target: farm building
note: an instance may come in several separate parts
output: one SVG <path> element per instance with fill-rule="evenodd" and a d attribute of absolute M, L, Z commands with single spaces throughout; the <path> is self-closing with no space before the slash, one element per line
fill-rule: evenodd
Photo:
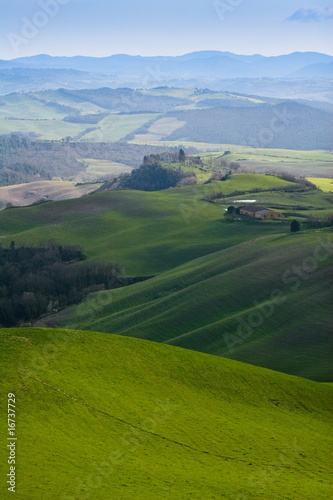
<path fill-rule="evenodd" d="M 258 206 L 245 206 L 240 208 L 240 214 L 255 218 L 264 220 L 275 219 L 282 219 L 284 215 L 280 212 L 262 207 Z"/>
<path fill-rule="evenodd" d="M 160 161 L 168 163 L 178 163 L 179 161 L 179 153 L 166 152 L 158 155 L 160 160 Z M 197 165 L 202 166 L 203 162 L 199 156 L 195 156 L 187 155 L 185 157 L 185 163 L 189 165 Z"/>
<path fill-rule="evenodd" d="M 178 153 L 166 152 L 158 155 L 161 162 L 162 161 L 168 163 L 177 163 L 179 160 L 179 155 Z"/>

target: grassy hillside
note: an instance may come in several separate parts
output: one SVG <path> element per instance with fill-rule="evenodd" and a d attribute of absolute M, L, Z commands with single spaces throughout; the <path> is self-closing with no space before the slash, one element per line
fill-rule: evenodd
<path fill-rule="evenodd" d="M 330 358 L 332 343 L 329 309 L 332 298 L 332 239 L 329 232 L 307 234 L 269 236 L 244 243 L 192 261 L 148 281 L 125 288 L 91 295 L 82 305 L 64 311 L 44 321 L 49 324 L 108 332 L 162 342 L 242 361 L 284 372 L 322 381 L 332 381 L 333 373 Z M 327 245 L 326 251 L 321 245 Z"/>
<path fill-rule="evenodd" d="M 127 275 L 151 275 L 159 273 L 196 258 L 266 234 L 283 233 L 287 232 L 290 224 L 286 221 L 271 221 L 259 223 L 245 222 L 231 224 L 224 219 L 225 208 L 202 200 L 207 193 L 225 189 L 234 190 L 232 180 L 228 182 L 218 182 L 203 186 L 192 186 L 151 193 L 136 191 L 106 191 L 75 200 L 70 200 L 33 207 L 7 210 L 0 213 L 0 241 L 6 245 L 14 239 L 17 244 L 32 244 L 52 238 L 64 244 L 78 244 L 84 247 L 89 258 L 117 262 L 124 266 Z"/>
<path fill-rule="evenodd" d="M 312 182 L 320 189 L 324 192 L 332 193 L 333 191 L 333 179 L 331 178 L 308 178 L 309 181 Z"/>
<path fill-rule="evenodd" d="M 88 132 L 84 135 L 84 140 L 100 141 L 107 142 L 112 141 L 110 142 L 120 141 L 135 130 L 139 128 L 144 124 L 149 122 L 158 116 L 157 114 L 149 114 L 141 113 L 139 114 L 112 114 L 102 120 L 94 131 Z"/>
<path fill-rule="evenodd" d="M 131 172 L 133 168 L 125 164 L 108 160 L 100 160 L 89 158 L 84 158 L 83 160 L 87 167 L 83 173 L 81 173 L 81 177 L 87 180 L 97 179 L 101 178 L 106 179 L 112 177 L 116 177 L 122 174 Z"/>
<path fill-rule="evenodd" d="M 306 218 L 311 215 L 322 218 L 326 215 L 332 214 L 332 208 L 333 198 L 332 194 L 325 194 L 317 190 L 312 190 L 301 192 L 286 192 L 280 191 L 272 192 L 267 190 L 267 191 L 251 194 L 253 193 L 246 193 L 246 195 L 233 196 L 231 201 L 241 200 L 245 198 L 249 200 L 255 200 L 259 205 L 268 207 L 277 208 L 283 212 L 286 216 Z M 225 201 L 217 200 L 216 202 L 225 206 Z"/>
<path fill-rule="evenodd" d="M 136 131 L 135 135 L 132 140 L 135 142 L 140 142 L 147 143 L 147 141 L 158 141 L 162 140 L 176 130 L 182 126 L 186 125 L 186 122 L 180 121 L 174 117 L 164 117 L 155 121 L 142 133 Z"/>
<path fill-rule="evenodd" d="M 77 244 L 84 247 L 89 260 L 118 262 L 128 276 L 157 276 L 151 280 L 125 288 L 90 296 L 85 304 L 44 320 L 47 324 L 109 332 L 175 344 L 187 348 L 228 357 L 317 380 L 333 380 L 328 358 L 330 340 L 328 311 L 331 297 L 330 278 L 332 258 L 312 263 L 313 255 L 323 255 L 324 249 L 318 250 L 321 241 L 330 238 L 331 233 L 324 231 L 290 235 L 290 220 L 273 221 L 227 220 L 224 216 L 226 207 L 233 201 L 232 196 L 222 204 L 209 203 L 203 199 L 206 194 L 222 191 L 227 195 L 237 190 L 289 186 L 287 182 L 271 176 L 239 174 L 228 181 L 148 193 L 128 190 L 100 192 L 80 199 L 46 203 L 41 206 L 6 210 L 0 213 L 0 240 L 6 247 L 13 240 L 17 246 L 54 239 L 62 245 Z M 307 193 L 260 192 L 253 195 L 246 193 L 243 198 L 253 197 L 269 206 L 282 201 L 292 210 L 292 203 L 304 205 L 303 210 L 295 211 L 295 215 L 330 212 L 328 195 L 312 189 Z M 280 290 L 284 300 L 276 305 L 271 297 L 274 290 Z M 269 316 L 262 322 L 262 306 Z M 297 272 L 302 272 L 298 287 Z M 303 264 L 303 271 L 293 270 Z M 310 202 L 313 210 L 308 210 Z"/>
<path fill-rule="evenodd" d="M 328 384 L 321 384 L 220 358 L 139 340 L 90 332 L 32 329 L 1 330 L 0 339 L 2 393 L 1 410 L 4 415 L 7 411 L 7 393 L 15 393 L 17 409 L 17 499 L 37 500 L 44 498 L 66 500 L 81 499 L 162 500 L 207 499 L 248 500 L 256 498 L 275 500 L 325 500 L 330 497 L 329 466 L 331 431 L 330 405 L 333 388 Z M 2 484 L 1 497 L 5 500 L 13 495 Z M 7 450 L 1 447 L 1 464 L 7 464 Z M 1 440 L 7 442 L 7 429 L 2 425 Z"/>

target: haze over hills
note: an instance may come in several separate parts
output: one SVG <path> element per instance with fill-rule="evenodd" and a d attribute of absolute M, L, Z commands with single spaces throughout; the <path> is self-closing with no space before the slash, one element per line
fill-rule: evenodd
<path fill-rule="evenodd" d="M 275 99 L 229 92 L 217 92 L 207 89 L 195 89 L 160 87 L 148 90 L 136 90 L 125 88 L 105 88 L 78 90 L 61 89 L 38 92 L 14 93 L 0 97 L 0 134 L 21 133 L 42 140 L 92 141 L 97 142 L 133 141 L 145 144 L 172 141 L 175 146 L 187 141 L 192 142 L 194 146 L 201 142 L 217 144 L 234 144 L 246 146 L 306 150 L 324 149 L 329 151 L 333 146 L 332 129 L 333 117 L 331 104 L 305 101 Z M 7 163 L 8 158 L 4 158 L 3 163 Z"/>
<path fill-rule="evenodd" d="M 250 77 L 270 77 L 277 78 L 290 76 L 295 72 L 314 64 L 327 65 L 333 61 L 333 56 L 312 52 L 296 52 L 291 54 L 271 57 L 256 55 L 240 55 L 227 52 L 211 51 L 203 51 L 186 54 L 182 56 L 155 57 L 132 56 L 124 54 L 119 54 L 101 58 L 80 56 L 70 57 L 56 57 L 43 54 L 35 56 L 20 58 L 9 61 L 0 61 L 0 68 L 66 69 L 71 69 L 95 73 L 130 75 L 147 73 L 147 67 L 155 68 L 162 73 L 168 73 L 164 78 L 170 78 L 172 73 L 184 78 L 191 78 L 201 76 L 213 76 L 223 78 Z"/>
<path fill-rule="evenodd" d="M 70 57 L 56 57 L 43 54 L 35 56 L 19 58 L 11 60 L 0 60 L 0 93 L 7 93 L 11 91 L 53 89 L 63 86 L 74 89 L 85 88 L 94 88 L 103 86 L 141 88 L 151 88 L 158 85 L 172 85 L 185 87 L 204 86 L 217 90 L 226 90 L 235 91 L 238 83 L 238 91 L 249 92 L 250 81 L 256 80 L 256 94 L 280 97 L 301 97 L 333 101 L 327 79 L 333 76 L 332 64 L 333 56 L 314 52 L 297 52 L 285 55 L 270 57 L 259 55 L 239 55 L 228 52 L 210 51 L 201 51 L 173 57 L 148 57 L 119 54 L 101 58 L 80 56 Z M 270 79 L 281 78 L 278 88 L 272 89 Z M 312 80 L 300 83 L 299 78 Z"/>

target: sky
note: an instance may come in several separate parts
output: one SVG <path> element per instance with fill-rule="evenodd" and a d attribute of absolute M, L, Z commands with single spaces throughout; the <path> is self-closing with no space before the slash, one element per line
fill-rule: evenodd
<path fill-rule="evenodd" d="M 0 0 L 0 59 L 10 59 L 41 54 L 60 56 L 82 55 L 100 57 L 121 53 L 146 56 L 167 55 L 178 55 L 201 50 L 217 50 L 243 54 L 279 55 L 299 51 L 314 51 L 333 55 L 332 33 L 333 29 L 333 1 L 310 3 L 298 0 L 92 0 Z"/>

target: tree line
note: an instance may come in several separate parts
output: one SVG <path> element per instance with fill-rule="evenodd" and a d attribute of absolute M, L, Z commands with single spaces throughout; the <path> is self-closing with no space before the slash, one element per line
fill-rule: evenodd
<path fill-rule="evenodd" d="M 82 248 L 78 246 L 53 244 L 42 247 L 33 247 L 21 246 L 17 248 L 14 241 L 7 248 L 0 247 L 0 327 L 11 327 L 35 320 L 45 314 L 49 314 L 72 304 L 79 303 L 89 293 L 100 290 L 107 290 L 128 284 L 128 280 L 123 277 L 121 268 L 118 264 L 110 263 L 84 263 L 86 257 Z"/>
<path fill-rule="evenodd" d="M 158 154 L 153 154 L 144 157 L 143 164 L 138 168 L 133 170 L 130 174 L 126 174 L 104 184 L 100 190 L 124 188 L 145 191 L 155 191 L 164 190 L 172 187 L 196 184 L 197 180 L 195 173 L 191 171 L 185 171 L 181 168 L 176 166 L 163 166 L 160 162 L 160 158 Z M 184 150 L 180 150 L 179 158 L 183 157 L 180 153 Z"/>

